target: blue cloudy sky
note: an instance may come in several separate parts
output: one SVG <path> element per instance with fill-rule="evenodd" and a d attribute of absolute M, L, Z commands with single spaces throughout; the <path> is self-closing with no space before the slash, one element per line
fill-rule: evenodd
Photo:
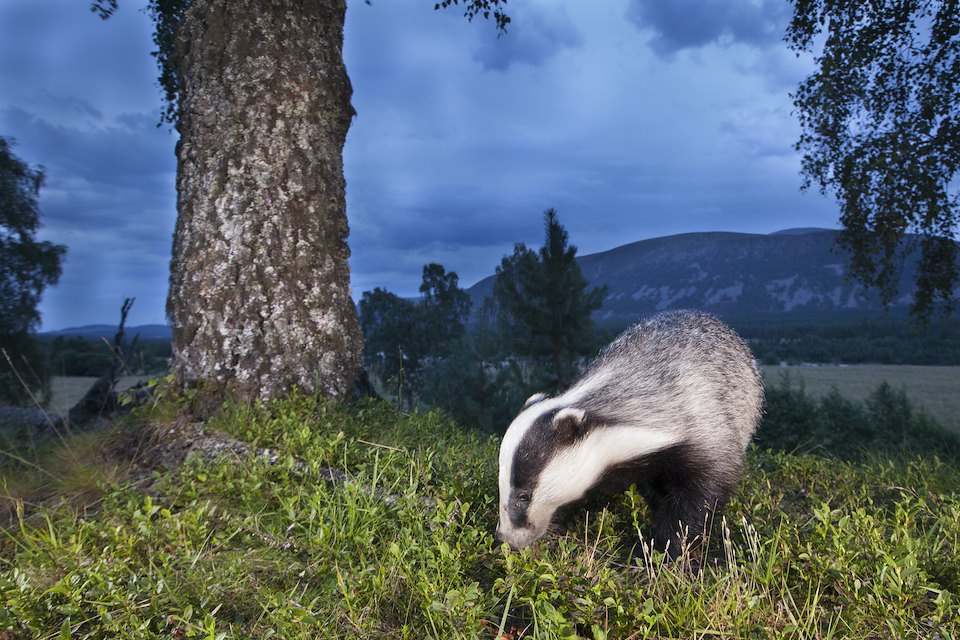
<path fill-rule="evenodd" d="M 764 233 L 797 226 L 836 227 L 837 205 L 815 192 L 800 193 L 799 158 L 792 148 L 799 131 L 788 96 L 813 63 L 788 51 L 781 38 L 791 10 L 787 0 L 515 0 L 507 6 L 513 19 L 508 34 L 498 39 L 491 23 L 467 23 L 455 9 L 436 13 L 430 0 L 350 0 L 344 48 L 357 113 L 344 151 L 354 296 L 379 285 L 402 295 L 416 295 L 423 264 L 437 261 L 459 274 L 465 287 L 490 274 L 517 241 L 540 246 L 543 210 L 554 206 L 582 255 L 641 239 L 684 232 L 718 230 Z M 0 5 L 0 135 L 16 139 L 15 154 L 46 169 L 47 180 L 40 199 L 44 238 L 69 246 L 61 283 L 47 291 L 41 306 L 44 330 L 117 320 L 123 297 L 136 296 L 130 324 L 162 323 L 175 208 L 175 131 L 157 126 L 161 106 L 149 19 L 140 0 L 121 0 L 117 14 L 105 23 L 90 12 L 87 0 L 1 0 Z"/>

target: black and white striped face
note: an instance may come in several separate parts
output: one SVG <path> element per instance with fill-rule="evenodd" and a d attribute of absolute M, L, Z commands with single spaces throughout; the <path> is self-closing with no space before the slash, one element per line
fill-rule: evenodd
<path fill-rule="evenodd" d="M 544 475 L 551 462 L 569 443 L 560 430 L 561 423 L 572 430 L 583 418 L 583 413 L 573 409 L 560 409 L 555 401 L 537 393 L 528 400 L 521 412 L 508 428 L 502 441 L 499 461 L 500 517 L 496 538 L 509 543 L 513 549 L 526 547 L 545 533 L 558 507 L 567 502 L 562 499 L 563 491 L 558 491 Z"/>
<path fill-rule="evenodd" d="M 598 481 L 609 468 L 677 443 L 676 434 L 624 425 L 607 424 L 579 408 L 569 406 L 569 397 L 550 398 L 538 393 L 529 399 L 505 433 L 499 453 L 499 520 L 496 537 L 516 549 L 524 548 L 540 538 L 547 530 L 558 509 L 583 497 Z"/>

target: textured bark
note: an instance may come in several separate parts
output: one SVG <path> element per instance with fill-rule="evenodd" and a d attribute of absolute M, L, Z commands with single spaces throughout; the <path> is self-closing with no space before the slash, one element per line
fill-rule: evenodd
<path fill-rule="evenodd" d="M 194 0 L 184 18 L 178 44 L 178 64 L 181 75 L 177 189 L 179 215 L 175 229 L 168 310 L 173 326 L 173 371 L 182 384 L 202 383 L 205 389 L 227 390 L 243 399 L 268 399 L 285 395 L 292 386 L 340 397 L 351 389 L 358 366 L 361 338 L 350 292 L 342 151 L 352 115 L 351 88 L 342 59 L 345 0 Z"/>

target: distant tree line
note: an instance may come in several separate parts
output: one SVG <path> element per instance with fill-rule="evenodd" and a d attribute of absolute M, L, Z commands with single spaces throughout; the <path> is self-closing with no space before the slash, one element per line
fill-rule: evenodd
<path fill-rule="evenodd" d="M 575 261 L 576 250 L 552 208 L 544 213 L 544 244 L 537 252 L 519 242 L 497 269 L 493 295 L 476 311 L 470 332 L 465 329 L 472 310 L 469 296 L 458 286 L 458 275 L 435 263 L 424 266 L 419 300 L 408 300 L 380 288 L 364 292 L 360 304 L 360 322 L 365 342 L 362 361 L 381 391 L 404 406 L 440 406 L 463 422 L 492 431 L 502 431 L 524 400 L 535 391 L 556 392 L 571 383 L 586 356 L 593 355 L 602 343 L 590 314 L 601 307 L 606 288 L 587 290 L 587 283 Z"/>
<path fill-rule="evenodd" d="M 100 339 L 92 339 L 76 336 L 70 337 L 58 336 L 51 339 L 40 340 L 39 344 L 44 354 L 44 361 L 50 375 L 67 376 L 101 376 L 109 369 L 116 356 L 108 343 Z M 146 375 L 167 373 L 171 351 L 170 341 L 165 340 L 137 340 L 130 343 L 120 368 L 121 375 Z"/>
<path fill-rule="evenodd" d="M 764 364 L 797 363 L 807 362 L 857 364 L 901 364 L 955 366 L 960 365 L 960 320 L 945 319 L 931 321 L 921 327 L 907 321 L 867 321 L 846 323 L 841 325 L 820 324 L 796 325 L 775 324 L 735 326 L 748 341 L 757 359 Z"/>

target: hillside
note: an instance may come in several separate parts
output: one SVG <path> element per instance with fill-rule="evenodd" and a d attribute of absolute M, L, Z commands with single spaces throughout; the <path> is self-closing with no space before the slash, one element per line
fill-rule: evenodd
<path fill-rule="evenodd" d="M 763 316 L 803 318 L 877 318 L 885 315 L 877 293 L 846 281 L 846 260 L 835 245 L 837 231 L 809 228 L 782 230 L 768 235 L 721 232 L 689 233 L 640 241 L 576 258 L 590 287 L 608 285 L 609 293 L 595 319 L 605 324 L 627 324 L 641 316 L 666 309 L 689 308 L 706 309 L 727 318 L 753 318 Z M 909 306 L 916 259 L 906 260 L 899 293 L 886 316 L 905 315 Z M 90 339 L 112 338 L 117 328 L 111 325 L 90 325 L 40 333 L 38 337 L 78 336 Z M 144 325 L 127 328 L 128 337 L 139 334 L 141 340 L 170 340 L 169 325 Z M 493 276 L 482 279 L 467 290 L 476 310 L 481 307 L 484 297 L 492 296 Z"/>
<path fill-rule="evenodd" d="M 91 340 L 100 340 L 105 339 L 112 342 L 117 330 L 117 325 L 96 324 L 65 328 L 60 330 L 48 331 L 37 334 L 40 339 L 52 339 L 58 337 L 79 337 Z M 128 340 L 136 336 L 141 340 L 156 340 L 169 341 L 171 337 L 171 330 L 169 325 L 150 324 L 127 327 L 125 331 Z"/>
<path fill-rule="evenodd" d="M 792 229 L 767 235 L 718 232 L 684 234 L 639 241 L 603 252 L 578 257 L 578 262 L 590 286 L 608 285 L 609 291 L 603 307 L 596 316 L 597 321 L 614 324 L 626 324 L 640 316 L 667 309 L 694 308 L 708 310 L 728 318 L 741 318 L 770 315 L 853 317 L 882 316 L 883 310 L 876 293 L 846 281 L 845 259 L 836 246 L 837 231 L 817 229 Z M 891 308 L 893 314 L 905 312 L 911 301 L 910 287 L 915 273 L 915 260 L 908 260 L 902 278 L 902 286 Z M 493 278 L 489 277 L 468 289 L 476 308 L 492 292 Z"/>
<path fill-rule="evenodd" d="M 709 542 L 700 573 L 691 569 L 699 555 L 669 563 L 639 543 L 649 526 L 646 509 L 636 492 L 572 512 L 562 527 L 535 551 L 512 552 L 495 544 L 491 534 L 497 518 L 496 440 L 461 428 L 438 413 L 402 413 L 384 402 L 345 407 L 299 396 L 270 406 L 226 407 L 205 425 L 187 425 L 168 402 L 157 406 L 148 421 L 111 434 L 87 434 L 36 459 L 50 470 L 46 483 L 59 483 L 58 499 L 19 498 L 34 468 L 9 458 L 0 463 L 6 495 L 0 555 L 0 638 L 29 638 L 482 638 L 503 640 L 577 638 L 955 638 L 960 631 L 960 475 L 955 467 L 935 457 L 871 457 L 855 462 L 754 450 L 749 455 L 745 478 Z M 64 500 L 65 487 L 81 483 L 88 491 Z"/>

